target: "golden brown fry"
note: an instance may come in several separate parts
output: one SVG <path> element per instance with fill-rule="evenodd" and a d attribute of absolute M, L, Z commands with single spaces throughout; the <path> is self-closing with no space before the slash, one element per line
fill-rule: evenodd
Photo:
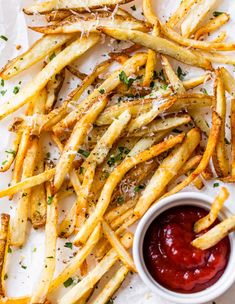
<path fill-rule="evenodd" d="M 45 14 L 45 19 L 48 21 L 46 22 L 60 21 L 70 16 L 73 12 L 69 10 L 55 10 L 53 11 Z"/>
<path fill-rule="evenodd" d="M 163 38 L 157 37 L 152 36 L 148 34 L 133 30 L 122 30 L 122 29 L 103 27 L 105 28 L 100 28 L 102 32 L 116 39 L 123 40 L 130 40 L 135 43 L 140 44 L 144 46 L 162 54 L 167 55 L 185 63 L 191 65 L 201 67 L 205 69 L 211 69 L 211 65 L 209 61 L 204 58 L 199 52 L 195 51 L 191 51 Z"/>
<path fill-rule="evenodd" d="M 93 15 L 83 16 L 81 17 L 77 15 L 72 15 L 64 20 L 52 25 L 43 26 L 39 27 L 29 27 L 33 30 L 42 33 L 47 34 L 70 33 L 74 33 L 81 32 L 83 33 L 98 32 L 97 28 L 101 26 L 110 27 L 116 27 L 124 29 L 130 29 L 142 31 L 147 32 L 149 29 L 143 22 L 132 17 L 122 16 L 117 14 L 115 15 L 111 12 L 105 12 L 105 15 L 103 12 Z"/>
<path fill-rule="evenodd" d="M 217 144 L 218 139 L 220 131 L 221 123 L 221 119 L 218 114 L 214 111 L 212 113 L 212 126 L 210 134 L 207 143 L 206 149 L 200 162 L 197 168 L 182 182 L 176 186 L 162 197 L 163 198 L 176 193 L 183 189 L 187 186 L 197 177 L 205 170 L 208 165 L 208 164 Z"/>
<path fill-rule="evenodd" d="M 135 166 L 140 163 L 148 160 L 171 148 L 172 147 L 183 140 L 184 135 L 181 135 L 171 138 L 152 147 L 140 153 L 135 156 L 126 158 L 120 165 L 115 168 L 108 178 L 103 188 L 94 212 L 93 212 L 79 231 L 74 240 L 74 244 L 84 243 L 87 239 L 91 233 L 94 228 L 100 220 L 104 214 L 110 202 L 113 191 L 117 185 L 126 173 Z"/>
<path fill-rule="evenodd" d="M 211 74 L 209 73 L 207 73 L 201 76 L 197 77 L 187 80 L 182 81 L 183 83 L 183 85 L 186 90 L 191 89 L 204 83 L 211 79 Z"/>
<path fill-rule="evenodd" d="M 10 216 L 7 214 L 2 213 L 0 217 L 0 263 L 0 277 L 1 275 L 0 284 L 0 296 L 1 298 L 5 296 L 6 296 L 5 279 L 6 272 L 5 271 L 6 261 L 8 249 L 9 241 L 9 230 Z"/>
<path fill-rule="evenodd" d="M 84 261 L 89 254 L 93 249 L 100 238 L 101 232 L 101 224 L 98 224 L 95 228 L 91 235 L 84 246 L 83 246 L 81 250 L 79 250 L 75 256 L 59 275 L 54 279 L 52 281 L 50 285 L 49 292 L 51 292 L 56 289 L 62 284 L 77 271 Z"/>
<path fill-rule="evenodd" d="M 167 22 L 167 26 L 170 28 L 174 28 L 179 22 L 181 22 L 184 17 L 185 17 L 192 7 L 197 1 L 195 0 L 182 0 L 179 7 L 178 8 L 169 19 Z"/>
<path fill-rule="evenodd" d="M 209 21 L 209 22 L 200 28 L 195 32 L 194 37 L 195 40 L 199 40 L 202 37 L 218 29 L 223 25 L 229 21 L 230 19 L 230 15 L 226 13 L 223 13 L 210 20 Z"/>
<path fill-rule="evenodd" d="M 217 218 L 219 213 L 228 197 L 229 197 L 229 193 L 228 190 L 224 187 L 222 187 L 219 193 L 216 197 L 214 201 L 211 206 L 211 210 L 210 210 L 209 214 L 202 218 L 197 221 L 194 225 L 194 230 L 196 233 L 200 233 L 201 231 L 206 229 L 210 227 L 214 222 Z"/>
<path fill-rule="evenodd" d="M 93 270 L 89 272 L 87 276 L 84 278 L 77 284 L 58 301 L 59 304 L 70 304 L 74 303 L 82 297 L 90 288 L 94 286 L 105 273 L 115 264 L 118 259 L 118 255 L 114 249 L 111 249 L 105 256 L 93 269 Z M 132 234 L 128 233 L 127 233 L 122 237 L 121 241 L 124 247 L 128 249 L 131 246 L 132 242 Z"/>
<path fill-rule="evenodd" d="M 4 103 L 0 107 L 0 119 L 2 119 L 8 115 L 12 113 L 28 102 L 29 99 L 40 91 L 54 75 L 58 73 L 68 64 L 75 60 L 98 42 L 100 37 L 96 34 L 92 34 L 87 37 L 83 37 L 76 40 L 69 45 L 47 64 L 37 75 L 32 81 L 28 83 L 26 87 L 20 90 L 20 92 L 11 99 Z"/>
<path fill-rule="evenodd" d="M 26 296 L 25 297 L 7 298 L 0 299 L 0 304 L 28 304 L 28 303 L 30 299 L 30 297 Z M 46 302 L 45 304 L 47 304 Z"/>
<path fill-rule="evenodd" d="M 207 232 L 201 236 L 197 238 L 191 243 L 194 247 L 204 250 L 208 249 L 214 246 L 225 237 L 232 231 L 235 229 L 235 216 L 231 216 L 215 226 Z"/>
<path fill-rule="evenodd" d="M 226 109 L 226 102 L 225 91 L 223 83 L 222 74 L 219 68 L 216 72 L 215 92 L 216 100 L 215 108 L 216 112 L 220 115 L 222 124 L 221 125 L 220 134 L 213 156 L 213 162 L 215 170 L 219 177 L 224 177 L 228 175 L 229 173 L 229 164 L 228 157 L 226 149 L 225 136 L 225 131 Z"/>
<path fill-rule="evenodd" d="M 98 99 L 93 105 L 90 109 L 75 126 L 73 131 L 63 150 L 62 154 L 56 167 L 56 171 L 54 179 L 53 188 L 54 194 L 58 191 L 62 184 L 66 175 L 69 171 L 75 158 L 76 154 L 78 150 L 82 144 L 89 129 L 93 124 L 98 116 L 107 104 L 108 100 L 107 96 L 102 97 Z"/>
<path fill-rule="evenodd" d="M 17 132 L 16 137 L 14 141 L 11 149 L 7 150 L 7 156 L 6 160 L 4 160 L 0 166 L 0 172 L 4 172 L 8 170 L 11 166 L 15 159 L 19 148 L 19 146 L 21 142 L 22 133 L 21 132 Z"/>
<path fill-rule="evenodd" d="M 57 230 L 58 215 L 57 212 L 57 203 L 58 205 L 57 195 L 52 196 L 51 188 L 50 184 L 47 184 L 47 217 L 45 231 L 45 244 L 44 263 L 42 272 L 38 283 L 36 287 L 33 291 L 31 298 L 30 303 L 34 304 L 35 303 L 39 303 L 43 304 L 45 302 L 48 291 L 54 275 L 56 264 L 56 252 Z"/>
<path fill-rule="evenodd" d="M 143 12 L 145 17 L 150 24 L 154 25 L 158 24 L 159 21 L 153 10 L 151 0 L 143 0 L 143 4 L 142 2 L 143 8 Z"/>
<path fill-rule="evenodd" d="M 216 0 L 204 0 L 206 1 L 202 1 L 196 2 L 196 3 L 190 10 L 188 14 L 184 20 L 181 25 L 181 30 L 182 36 L 186 37 L 190 37 L 195 31 L 200 23 L 208 13 L 213 6 L 216 2 Z"/>
<path fill-rule="evenodd" d="M 146 63 L 144 79 L 143 80 L 143 86 L 149 87 L 151 83 L 153 80 L 154 73 L 157 61 L 157 57 L 156 52 L 150 49 L 149 51 L 148 49 L 148 58 Z"/>
<path fill-rule="evenodd" d="M 122 265 L 114 275 L 105 285 L 103 288 L 97 295 L 93 300 L 93 303 L 100 304 L 104 304 L 108 303 L 108 302 L 111 297 L 120 286 L 124 280 L 127 275 L 129 271 L 127 267 Z"/>
<path fill-rule="evenodd" d="M 84 0 L 79 0 L 73 1 L 69 0 L 65 0 L 62 2 L 57 0 L 52 2 L 49 1 L 43 2 L 24 8 L 24 13 L 31 15 L 31 14 L 38 13 L 43 14 L 51 11 L 58 10 L 68 10 L 68 9 L 80 12 L 86 12 L 87 10 L 91 10 L 101 8 L 105 6 L 108 7 L 112 8 L 119 4 L 124 4 L 129 2 L 133 0 L 95 0 L 97 1 L 91 0 L 87 0 L 85 3 Z"/>
<path fill-rule="evenodd" d="M 33 44 L 31 48 L 24 53 L 12 60 L 2 69 L 0 73 L 0 77 L 6 80 L 10 79 L 31 66 L 45 57 L 70 40 L 74 35 L 62 34 L 57 35 L 46 35 L 41 38 Z"/>
<path fill-rule="evenodd" d="M 225 90 L 234 98 L 235 96 L 235 80 L 234 78 L 226 68 L 222 67 L 220 70 L 222 74 L 223 82 Z"/>
<path fill-rule="evenodd" d="M 227 36 L 227 32 L 225 31 L 221 31 L 223 32 L 220 32 L 218 36 L 214 39 L 213 38 L 212 42 L 217 43 L 223 42 L 226 38 Z"/>
<path fill-rule="evenodd" d="M 188 132 L 182 144 L 174 149 L 169 156 L 167 156 L 159 166 L 144 190 L 143 191 L 134 210 L 135 215 L 142 216 L 148 209 L 153 202 L 160 197 L 164 189 L 169 183 L 177 174 L 187 160 L 191 155 L 200 142 L 201 137 L 200 132 L 196 127 Z"/>
<path fill-rule="evenodd" d="M 212 52 L 200 52 L 204 57 L 213 63 L 228 64 L 235 65 L 235 57 L 232 55 L 225 55 L 220 53 Z"/>

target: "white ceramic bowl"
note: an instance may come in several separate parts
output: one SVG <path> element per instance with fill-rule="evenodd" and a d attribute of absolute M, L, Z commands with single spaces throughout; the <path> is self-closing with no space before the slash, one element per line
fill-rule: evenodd
<path fill-rule="evenodd" d="M 197 206 L 209 210 L 210 206 L 213 201 L 213 198 L 203 194 L 195 192 L 185 192 L 183 193 L 176 194 L 161 200 L 157 204 L 150 208 L 138 224 L 134 239 L 133 252 L 134 260 L 139 274 L 144 283 L 155 293 L 164 298 L 174 303 L 187 304 L 199 304 L 214 300 L 216 298 L 224 293 L 235 281 L 235 273 L 234 269 L 235 261 L 235 234 L 231 232 L 229 236 L 231 249 L 229 260 L 226 268 L 223 274 L 215 284 L 205 290 L 195 293 L 188 293 L 186 294 L 174 292 L 162 286 L 153 279 L 146 267 L 143 256 L 143 243 L 146 232 L 153 220 L 163 212 L 173 207 L 185 205 Z M 219 216 L 221 220 L 232 214 L 225 206 Z"/>

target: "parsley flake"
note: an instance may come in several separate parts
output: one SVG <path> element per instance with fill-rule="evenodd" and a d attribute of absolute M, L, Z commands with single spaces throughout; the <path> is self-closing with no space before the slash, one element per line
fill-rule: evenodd
<path fill-rule="evenodd" d="M 64 245 L 64 247 L 72 249 L 73 248 L 73 244 L 70 242 L 66 242 Z"/>
<path fill-rule="evenodd" d="M 8 41 L 8 38 L 6 36 L 2 35 L 0 35 L 0 38 L 3 40 Z"/>
<path fill-rule="evenodd" d="M 49 196 L 47 200 L 47 204 L 50 205 L 51 205 L 53 200 L 53 196 Z"/>
<path fill-rule="evenodd" d="M 63 284 L 65 288 L 66 288 L 72 285 L 73 284 L 73 280 L 71 277 L 67 279 Z"/>

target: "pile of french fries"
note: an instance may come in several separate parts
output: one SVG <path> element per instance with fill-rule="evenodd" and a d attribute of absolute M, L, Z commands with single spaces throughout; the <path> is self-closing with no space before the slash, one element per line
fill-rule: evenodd
<path fill-rule="evenodd" d="M 235 79 L 225 67 L 214 68 L 212 63 L 235 64 L 235 58 L 225 52 L 235 50 L 235 42 L 225 42 L 226 32 L 219 30 L 230 18 L 229 13 L 218 13 L 213 18 L 209 18 L 216 0 L 182 0 L 178 8 L 164 25 L 153 11 L 151 0 L 143 0 L 143 10 L 144 20 L 138 20 L 120 6 L 132 0 L 54 0 L 35 4 L 24 9 L 25 15 L 42 14 L 49 24 L 30 28 L 44 35 L 28 50 L 8 63 L 0 72 L 0 78 L 9 80 L 44 59 L 44 66 L 30 82 L 8 101 L 0 104 L 0 120 L 6 117 L 27 104 L 25 114 L 15 118 L 8 130 L 15 133 L 15 140 L 6 160 L 1 164 L 0 171 L 4 172 L 12 168 L 12 179 L 9 187 L 0 191 L 0 197 L 19 195 L 15 215 L 11 220 L 8 214 L 1 214 L 0 249 L 0 303 L 50 303 L 50 294 L 59 287 L 73 285 L 57 302 L 61 304 L 84 303 L 106 304 L 131 271 L 137 271 L 128 250 L 132 247 L 133 234 L 127 229 L 140 219 L 150 207 L 160 199 L 180 191 L 191 183 L 200 190 L 207 180 L 218 178 L 226 182 L 235 182 Z M 23 247 L 26 241 L 26 231 L 28 218 L 34 228 L 45 227 L 45 257 L 40 278 L 32 294 L 21 298 L 8 298 L 5 286 L 6 265 L 8 246 Z M 94 67 L 93 72 L 89 75 L 84 74 L 74 65 L 74 61 L 101 42 L 104 34 L 115 39 L 133 42 L 130 47 L 109 54 L 109 59 Z M 55 277 L 57 238 L 73 238 L 73 245 L 77 247 L 77 253 L 60 273 Z M 196 247 L 205 249 L 215 244 L 235 227 L 233 217 L 219 224 L 227 227 L 226 232 L 220 233 L 221 228 L 216 226 L 192 243 Z M 228 194 L 223 187 L 208 216 L 195 224 L 196 233 L 206 229 L 214 222 Z M 81 80 L 81 84 L 70 93 L 61 105 L 58 101 L 58 97 L 65 78 L 65 69 Z M 183 63 L 204 69 L 202 76 L 185 80 L 183 71 L 179 66 L 177 73 L 171 63 L 171 57 Z M 231 161 L 229 160 L 225 137 L 226 111 L 226 91 L 231 97 Z M 60 152 L 59 162 L 53 163 L 42 149 L 43 136 L 46 132 Z M 72 207 L 66 213 L 62 221 L 58 221 L 58 203 L 69 196 L 75 197 Z M 103 287 L 93 294 L 96 285 L 116 264 L 116 272 Z M 202 85 L 214 79 L 214 94 L 209 96 Z M 202 112 L 205 108 L 211 115 L 211 126 L 205 123 Z M 218 29 L 218 38 L 208 41 L 207 36 Z M 87 260 L 92 256 L 96 261 L 95 266 L 89 267 Z M 115 63 L 120 65 L 115 71 L 109 73 L 109 68 Z M 79 271 L 80 281 L 74 282 L 73 278 Z M 201 92 L 191 91 L 201 85 Z M 86 98 L 82 96 L 93 85 Z M 106 72 L 106 79 L 101 78 Z"/>

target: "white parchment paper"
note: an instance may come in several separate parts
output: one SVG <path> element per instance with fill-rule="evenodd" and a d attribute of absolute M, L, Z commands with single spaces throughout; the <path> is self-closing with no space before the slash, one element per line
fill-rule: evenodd
<path fill-rule="evenodd" d="M 16 250 L 12 248 L 13 252 L 9 254 L 8 265 L 8 269 L 7 292 L 9 296 L 22 296 L 30 294 L 34 286 L 37 282 L 43 263 L 44 241 L 44 232 L 39 230 L 35 231 L 31 229 L 29 225 L 27 242 L 23 248 Z M 0 67 L 6 64 L 7 60 L 11 59 L 26 50 L 39 35 L 27 29 L 27 24 L 38 23 L 37 17 L 25 18 L 21 8 L 34 2 L 30 0 L 0 0 L 0 34 L 7 37 L 9 41 L 0 40 Z M 144 303 L 149 304 L 154 304 L 158 303 L 167 304 L 169 303 L 151 292 L 148 289 L 141 281 L 138 275 L 130 275 L 126 280 L 121 288 L 115 296 L 114 303 L 116 304 L 131 303 L 140 304 Z M 0 103 L 8 99 L 13 93 L 14 86 L 22 87 L 29 81 L 38 70 L 41 65 L 41 63 L 9 81 L 5 81 L 4 87 L 0 87 L 0 91 L 6 91 L 4 96 L 0 95 Z M 95 64 L 103 59 L 102 55 L 107 50 L 111 50 L 113 46 L 108 39 L 105 43 L 94 48 L 79 60 L 82 71 L 88 72 L 93 68 Z M 223 27 L 228 32 L 228 40 L 235 41 L 235 1 L 229 0 L 218 0 L 213 10 L 229 12 L 231 16 L 231 21 Z M 0 162 L 5 158 L 5 152 L 11 143 L 13 136 L 7 130 L 9 124 L 13 119 L 14 115 L 0 122 Z M 178 5 L 179 0 L 161 0 L 155 1 L 153 0 L 156 11 L 158 15 L 162 20 L 166 20 Z M 64 267 L 65 262 L 68 261 L 74 250 L 64 247 L 64 240 L 58 240 L 58 263 L 57 272 Z M 214 301 L 218 304 L 230 304 L 234 303 L 235 291 L 235 287 L 231 287 L 224 295 Z M 9 201 L 8 198 L 0 199 L 0 212 L 7 212 L 14 215 L 16 201 Z M 202 192 L 214 197 L 220 188 L 213 188 L 214 181 L 207 183 Z M 230 198 L 226 204 L 235 213 L 235 192 L 234 187 L 227 185 L 231 194 Z M 195 76 L 201 74 L 202 70 L 179 64 L 188 72 L 187 77 Z M 141 16 L 141 0 L 137 0 L 125 6 L 129 8 L 135 4 L 138 9 L 135 11 L 130 10 L 135 16 Z M 10 172 L 0 175 L 0 188 L 6 187 L 10 180 Z M 68 290 L 62 287 L 56 294 L 52 295 L 53 303 L 55 303 L 58 296 Z M 66 200 L 60 208 L 65 208 L 71 205 L 71 201 Z M 184 191 L 190 190 L 197 191 L 193 188 L 189 187 Z M 234 74 L 234 68 L 230 66 L 230 71 Z M 21 46 L 20 50 L 15 49 L 17 45 Z M 211 92 L 212 87 L 208 87 L 208 91 Z"/>

